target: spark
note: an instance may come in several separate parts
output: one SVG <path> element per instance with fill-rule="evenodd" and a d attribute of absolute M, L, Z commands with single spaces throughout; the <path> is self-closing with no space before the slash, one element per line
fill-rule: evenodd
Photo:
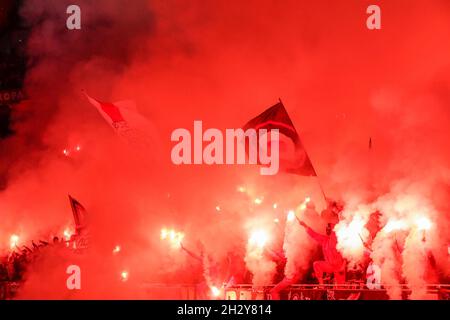
<path fill-rule="evenodd" d="M 215 208 L 217 212 L 218 210 L 218 212 L 221 211 L 221 208 L 218 204 Z"/>
<path fill-rule="evenodd" d="M 116 254 L 120 252 L 121 251 L 121 247 L 118 245 L 116 245 L 113 250 L 113 254 Z"/>
<path fill-rule="evenodd" d="M 279 219 L 277 218 L 275 218 L 274 221 L 274 223 L 279 223 Z"/>
<path fill-rule="evenodd" d="M 257 205 L 259 205 L 263 202 L 263 198 L 262 197 L 258 197 L 254 199 L 254 203 Z"/>
<path fill-rule="evenodd" d="M 275 203 L 273 205 L 273 209 L 277 209 L 278 205 L 279 204 Z"/>
<path fill-rule="evenodd" d="M 70 152 L 68 149 L 64 149 L 63 152 L 63 153 L 65 156 L 69 156 Z"/>
<path fill-rule="evenodd" d="M 306 210 L 307 206 L 307 204 L 311 201 L 310 197 L 306 197 L 302 204 L 300 206 L 300 210 Z"/>
<path fill-rule="evenodd" d="M 81 151 L 81 146 L 79 145 L 78 144 L 75 148 L 75 149 L 77 152 Z"/>
<path fill-rule="evenodd" d="M 129 276 L 129 275 L 128 271 L 125 270 L 121 272 L 121 280 L 124 282 L 128 280 Z"/>
<path fill-rule="evenodd" d="M 241 193 L 245 193 L 246 192 L 246 188 L 242 186 L 238 186 L 237 191 Z"/>

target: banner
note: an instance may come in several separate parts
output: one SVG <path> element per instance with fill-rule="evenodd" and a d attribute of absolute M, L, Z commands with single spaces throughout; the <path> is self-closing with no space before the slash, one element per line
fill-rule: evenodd
<path fill-rule="evenodd" d="M 262 129 L 278 129 L 280 134 L 279 142 L 280 168 L 287 172 L 305 176 L 317 176 L 315 171 L 297 132 L 281 100 L 279 103 L 269 108 L 259 115 L 248 122 L 243 128 L 245 130 L 252 128 L 257 130 Z"/>

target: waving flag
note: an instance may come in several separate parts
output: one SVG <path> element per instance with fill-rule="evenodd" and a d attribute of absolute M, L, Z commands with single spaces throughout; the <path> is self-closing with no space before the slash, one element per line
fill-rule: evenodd
<path fill-rule="evenodd" d="M 73 214 L 77 234 L 80 234 L 87 227 L 86 212 L 85 208 L 74 198 L 69 195 L 68 195 Z"/>
<path fill-rule="evenodd" d="M 287 172 L 305 176 L 316 176 L 316 173 L 308 156 L 301 142 L 298 134 L 282 102 L 280 102 L 269 108 L 259 115 L 248 122 L 243 128 L 245 130 L 252 128 L 257 130 L 262 129 L 278 129 L 280 134 L 279 141 L 280 167 L 284 169 Z"/>
<path fill-rule="evenodd" d="M 76 228 L 76 232 L 71 236 L 70 241 L 74 249 L 79 250 L 87 249 L 89 245 L 89 241 L 90 237 L 88 228 L 87 213 L 85 208 L 74 198 L 68 195 L 73 214 L 75 224 Z"/>
<path fill-rule="evenodd" d="M 115 131 L 118 135 L 129 143 L 141 147 L 149 147 L 152 143 L 150 136 L 152 127 L 149 121 L 138 113 L 135 103 L 130 100 L 111 103 L 112 102 L 103 102 L 93 98 L 85 93 L 88 100 L 98 111 L 106 121 Z"/>

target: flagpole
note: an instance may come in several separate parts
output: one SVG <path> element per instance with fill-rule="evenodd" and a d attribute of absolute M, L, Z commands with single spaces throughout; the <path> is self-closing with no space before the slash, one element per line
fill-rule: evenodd
<path fill-rule="evenodd" d="M 326 196 L 320 180 L 318 174 L 317 176 L 317 172 L 316 171 L 316 175 L 318 183 L 319 186 L 322 194 L 324 198 L 325 202 L 327 202 L 327 198 Z"/>
<path fill-rule="evenodd" d="M 326 205 L 327 203 L 327 197 L 325 193 L 319 177 L 316 170 L 315 169 L 311 161 L 311 165 L 313 169 L 316 174 L 317 179 L 319 187 L 324 198 Z M 280 97 L 279 98 L 279 103 L 281 103 L 284 107 L 284 105 Z M 306 155 L 307 154 L 305 146 L 303 145 Z"/>

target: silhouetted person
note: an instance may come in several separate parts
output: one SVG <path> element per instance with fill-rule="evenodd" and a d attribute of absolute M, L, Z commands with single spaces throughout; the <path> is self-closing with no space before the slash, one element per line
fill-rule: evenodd
<path fill-rule="evenodd" d="M 329 223 L 326 228 L 326 235 L 319 234 L 312 229 L 303 221 L 299 220 L 299 224 L 304 227 L 309 235 L 321 245 L 324 259 L 324 261 L 315 261 L 313 264 L 314 271 L 319 282 L 319 284 L 323 284 L 323 272 L 334 274 L 336 283 L 340 284 L 345 282 L 345 261 L 341 255 L 338 251 L 336 247 L 337 243 L 337 238 L 335 233 L 333 230 L 333 224 Z"/>

